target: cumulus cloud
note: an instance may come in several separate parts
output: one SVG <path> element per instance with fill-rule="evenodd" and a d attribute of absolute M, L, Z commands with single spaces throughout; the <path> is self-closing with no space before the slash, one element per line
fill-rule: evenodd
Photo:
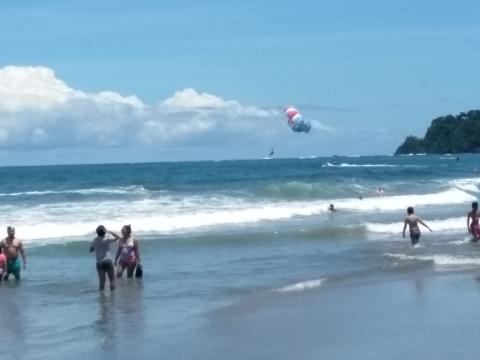
<path fill-rule="evenodd" d="M 8 66 L 0 69 L 0 113 L 44 112 L 51 112 L 66 106 L 70 102 L 78 100 L 83 100 L 100 105 L 125 105 L 140 109 L 146 106 L 136 96 L 123 96 L 117 93 L 108 91 L 98 93 L 98 94 L 87 93 L 70 88 L 61 80 L 56 77 L 53 70 L 43 67 L 26 67 Z"/>
<path fill-rule="evenodd" d="M 203 112 L 207 110 L 224 112 L 230 115 L 238 116 L 267 117 L 279 115 L 279 111 L 272 109 L 263 109 L 251 106 L 242 106 L 239 102 L 232 100 L 226 100 L 211 94 L 205 93 L 199 93 L 190 87 L 181 91 L 177 91 L 173 96 L 164 100 L 160 105 L 160 110 L 176 112 L 188 111 L 195 112 Z"/>
<path fill-rule="evenodd" d="M 277 137 L 279 132 L 289 133 L 280 110 L 244 105 L 234 100 L 226 100 L 218 96 L 189 88 L 176 92 L 170 97 L 161 101 L 155 106 L 150 106 L 134 95 L 126 96 L 113 91 L 106 91 L 91 93 L 72 88 L 56 76 L 53 70 L 45 67 L 28 67 L 8 66 L 0 69 L 0 147 L 35 147 L 52 148 L 82 146 L 107 147 L 132 145 L 145 146 L 192 146 L 206 144 L 230 144 L 242 141 L 253 142 Z M 331 130 L 320 123 L 317 128 L 322 131 Z"/>

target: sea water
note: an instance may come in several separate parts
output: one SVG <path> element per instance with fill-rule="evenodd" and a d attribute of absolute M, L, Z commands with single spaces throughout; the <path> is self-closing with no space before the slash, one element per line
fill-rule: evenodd
<path fill-rule="evenodd" d="M 28 265 L 19 284 L 11 280 L 0 285 L 2 359 L 80 358 L 153 358 L 190 359 L 233 358 L 225 341 L 209 332 L 213 328 L 218 330 L 230 310 L 246 314 L 260 302 L 268 308 L 271 300 L 313 293 L 332 294 L 336 286 L 409 278 L 419 273 L 430 278 L 459 272 L 474 272 L 480 267 L 480 254 L 467 233 L 466 215 L 480 191 L 480 155 L 432 156 L 391 156 L 129 164 L 78 165 L 0 168 L 0 230 L 13 225 L 27 252 Z M 115 292 L 99 293 L 94 256 L 87 251 L 98 224 L 119 232 L 123 224 L 131 224 L 135 237 L 139 240 L 144 279 L 121 279 Z M 435 231 L 431 234 L 424 227 L 419 247 L 412 248 L 408 237 L 401 237 L 407 206 L 415 206 L 415 212 Z M 249 348 L 249 354 L 265 354 L 270 345 L 259 341 L 246 344 L 237 336 L 228 340 L 234 348 Z M 282 339 L 280 346 L 291 348 L 294 344 Z M 336 212 L 328 212 L 328 204 L 335 204 Z M 383 196 L 377 196 L 377 188 L 383 189 Z"/>

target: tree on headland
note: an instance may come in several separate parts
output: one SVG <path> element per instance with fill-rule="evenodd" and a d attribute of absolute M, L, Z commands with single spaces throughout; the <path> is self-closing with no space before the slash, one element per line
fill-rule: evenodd
<path fill-rule="evenodd" d="M 450 115 L 439 117 L 433 120 L 423 139 L 411 135 L 407 137 L 403 144 L 398 147 L 395 154 L 424 153 L 475 153 L 480 152 L 480 110 L 473 110 L 463 114 L 463 112 L 456 116 Z"/>

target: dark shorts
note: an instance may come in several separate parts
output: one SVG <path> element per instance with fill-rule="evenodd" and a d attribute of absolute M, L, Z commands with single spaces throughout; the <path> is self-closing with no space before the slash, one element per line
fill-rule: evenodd
<path fill-rule="evenodd" d="M 420 232 L 411 232 L 410 234 L 410 238 L 413 246 L 414 245 L 417 244 L 419 241 L 421 234 Z"/>
<path fill-rule="evenodd" d="M 104 272 L 112 271 L 114 270 L 114 266 L 112 261 L 110 260 L 103 260 L 103 261 L 96 264 L 96 267 L 97 271 L 106 271 Z"/>

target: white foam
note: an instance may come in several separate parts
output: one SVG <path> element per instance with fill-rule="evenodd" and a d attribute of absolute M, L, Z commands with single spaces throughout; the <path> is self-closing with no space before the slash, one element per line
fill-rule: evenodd
<path fill-rule="evenodd" d="M 92 236 L 97 225 L 102 224 L 114 230 L 119 230 L 123 224 L 132 224 L 135 232 L 168 233 L 200 229 L 205 227 L 254 223 L 262 221 L 276 221 L 317 215 L 327 212 L 328 205 L 333 202 L 339 211 L 363 212 L 404 210 L 411 205 L 439 205 L 469 202 L 474 197 L 457 189 L 452 189 L 441 193 L 422 195 L 389 196 L 360 199 L 351 199 L 284 202 L 262 200 L 258 201 L 222 196 L 195 196 L 183 197 L 166 194 L 158 198 L 127 201 L 120 200 L 112 201 L 66 202 L 45 204 L 27 207 L 21 207 L 10 205 L 0 206 L 0 230 L 8 225 L 16 225 L 19 237 L 34 240 L 52 241 L 54 239 L 83 236 Z M 434 221 L 430 224 L 434 230 L 463 229 L 465 225 L 463 218 Z M 393 224 L 367 224 L 367 229 L 375 232 L 400 233 L 403 223 Z"/>
<path fill-rule="evenodd" d="M 309 290 L 320 287 L 325 281 L 327 279 L 321 278 L 320 279 L 310 280 L 300 282 L 289 285 L 275 290 L 275 291 L 282 292 L 297 292 L 302 291 Z"/>
<path fill-rule="evenodd" d="M 459 189 L 465 191 L 469 192 L 478 193 L 480 192 L 480 178 L 466 178 L 464 179 L 460 179 L 449 181 L 449 185 L 450 184 Z"/>
<path fill-rule="evenodd" d="M 324 164 L 321 166 L 326 167 L 397 167 L 400 165 L 386 164 L 352 164 L 348 163 L 334 164 L 328 162 Z"/>
<path fill-rule="evenodd" d="M 468 236 L 462 239 L 452 241 L 448 242 L 449 244 L 458 245 L 462 245 L 470 243 L 472 240 L 472 236 Z"/>
<path fill-rule="evenodd" d="M 451 218 L 440 220 L 430 220 L 424 219 L 424 220 L 434 232 L 457 231 L 466 230 L 466 222 L 465 217 L 459 217 L 457 218 Z M 394 234 L 398 234 L 402 232 L 404 224 L 403 222 L 397 222 L 393 223 L 366 223 L 365 225 L 368 231 L 376 233 Z M 428 228 L 424 230 L 428 232 Z M 422 229 L 423 227 L 421 224 L 420 226 Z"/>
<path fill-rule="evenodd" d="M 444 266 L 450 266 L 473 265 L 480 265 L 480 258 L 476 257 L 450 256 L 452 255 L 434 255 L 416 256 L 403 254 L 399 254 L 385 253 L 384 256 L 392 257 L 397 258 L 401 260 L 409 260 L 432 261 L 435 265 Z"/>
<path fill-rule="evenodd" d="M 30 191 L 20 192 L 4 193 L 0 193 L 0 197 L 4 197 L 31 196 L 36 196 L 58 194 L 80 194 L 84 195 L 93 194 L 129 194 L 133 193 L 146 192 L 147 190 L 143 187 L 139 185 L 131 185 L 133 186 L 120 187 L 100 188 L 80 189 L 76 189 L 56 191 Z"/>
<path fill-rule="evenodd" d="M 353 199 L 342 201 L 335 201 L 336 207 L 354 211 L 372 211 L 376 210 L 383 211 L 403 210 L 410 206 L 440 205 L 457 204 L 461 204 L 475 200 L 475 197 L 458 189 L 454 188 L 442 192 L 422 195 L 409 195 L 387 196 L 368 198 L 364 198 L 363 200 Z"/>

